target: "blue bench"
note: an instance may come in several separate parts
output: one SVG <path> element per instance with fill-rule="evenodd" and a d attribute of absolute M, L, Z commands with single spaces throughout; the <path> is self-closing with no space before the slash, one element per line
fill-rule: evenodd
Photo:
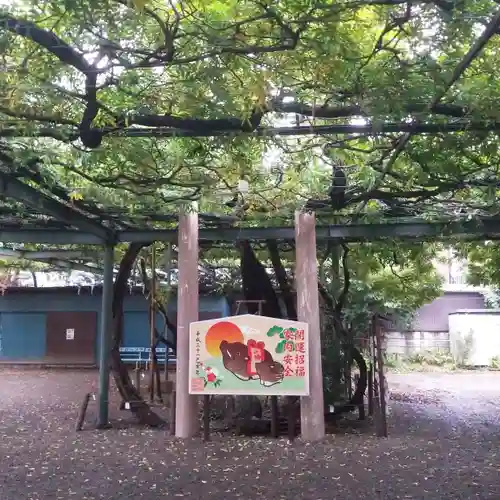
<path fill-rule="evenodd" d="M 123 363 L 134 363 L 138 366 L 143 363 L 148 364 L 151 362 L 151 348 L 141 347 L 120 347 L 120 357 Z M 160 347 L 156 349 L 157 360 L 159 364 L 164 364 L 166 355 L 166 347 L 160 348 Z M 175 363 L 175 358 L 173 355 L 173 351 L 170 347 L 168 350 L 169 354 L 168 364 Z"/>

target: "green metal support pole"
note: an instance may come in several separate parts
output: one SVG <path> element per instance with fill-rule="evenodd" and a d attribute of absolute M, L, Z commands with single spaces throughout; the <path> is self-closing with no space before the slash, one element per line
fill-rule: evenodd
<path fill-rule="evenodd" d="M 100 325 L 100 346 L 99 369 L 99 390 L 98 413 L 97 428 L 106 428 L 109 424 L 109 391 L 110 369 L 111 336 L 112 322 L 112 305 L 113 283 L 114 249 L 113 245 L 106 245 L 104 255 L 104 268 L 102 298 L 101 320 Z"/>

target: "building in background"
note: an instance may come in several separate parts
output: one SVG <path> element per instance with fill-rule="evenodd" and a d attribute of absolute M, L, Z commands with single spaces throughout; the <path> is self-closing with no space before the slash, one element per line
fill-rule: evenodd
<path fill-rule="evenodd" d="M 41 272 L 19 271 L 13 276 L 9 276 L 8 285 L 0 296 L 0 361 L 76 362 L 94 363 L 98 355 L 98 345 L 97 336 L 99 320 L 101 286 L 100 277 L 89 272 L 77 271 L 61 271 Z M 487 308 L 486 298 L 491 292 L 490 288 L 472 286 L 467 283 L 467 261 L 455 258 L 451 247 L 435 260 L 436 269 L 443 279 L 443 292 L 441 296 L 418 310 L 409 329 L 405 331 L 390 330 L 386 335 L 386 346 L 389 353 L 404 356 L 408 356 L 420 351 L 450 351 L 449 315 L 462 310 L 482 310 Z M 125 330 L 123 347 L 149 347 L 149 336 L 148 305 L 142 294 L 142 288 L 134 288 L 125 302 Z M 236 299 L 243 299 L 239 295 L 223 297 L 203 292 L 200 284 L 200 320 L 235 314 Z M 75 340 L 70 342 L 63 339 L 63 332 L 72 329 L 71 323 L 79 323 L 79 334 L 75 328 Z M 169 313 L 174 323 L 176 315 L 176 300 L 173 296 Z M 58 351 L 57 342 L 62 342 L 62 350 Z M 163 320 L 158 318 L 158 325 L 162 328 Z"/>
<path fill-rule="evenodd" d="M 51 287 L 9 287 L 0 298 L 0 363 L 15 363 L 66 364 L 94 365 L 99 355 L 99 331 L 102 289 L 100 285 L 95 286 Z M 149 307 L 141 287 L 129 288 L 124 305 L 124 330 L 123 347 L 146 348 L 150 347 Z M 199 320 L 205 320 L 229 315 L 229 307 L 226 298 L 215 295 L 200 294 L 200 306 Z M 177 298 L 173 294 L 168 309 L 169 320 L 176 326 L 177 306 Z M 165 321 L 159 313 L 156 320 L 158 330 L 163 334 Z"/>
<path fill-rule="evenodd" d="M 443 294 L 432 302 L 421 307 L 416 313 L 409 330 L 405 331 L 389 331 L 386 335 L 386 347 L 388 353 L 404 356 L 409 356 L 417 352 L 436 350 L 446 352 L 450 351 L 449 315 L 461 310 L 481 310 L 487 308 L 486 298 L 491 291 L 488 287 L 479 287 L 467 284 L 467 261 L 455 257 L 453 249 L 449 248 L 435 261 L 436 269 L 443 279 Z"/>

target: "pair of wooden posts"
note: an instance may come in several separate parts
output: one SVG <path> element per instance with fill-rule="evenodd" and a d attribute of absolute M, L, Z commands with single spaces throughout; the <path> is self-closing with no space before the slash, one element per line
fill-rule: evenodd
<path fill-rule="evenodd" d="M 298 320 L 309 324 L 310 353 L 310 396 L 301 397 L 301 436 L 307 441 L 322 439 L 325 434 L 324 409 L 319 307 L 317 272 L 315 217 L 313 213 L 297 212 L 295 217 L 296 267 L 296 281 Z M 196 212 L 184 213 L 179 218 L 178 267 L 178 292 L 176 370 L 175 419 L 175 437 L 185 438 L 194 436 L 198 429 L 198 397 L 189 394 L 189 324 L 198 320 L 199 295 L 198 272 L 198 217 Z M 378 374 L 378 383 L 374 383 L 377 393 L 375 400 L 380 410 L 380 435 L 388 434 L 385 416 L 385 387 L 383 373 L 382 343 L 379 334 L 373 336 L 374 346 L 378 352 L 372 372 Z M 106 400 L 102 406 L 107 411 Z"/>
<path fill-rule="evenodd" d="M 320 320 L 317 276 L 318 272 L 316 249 L 316 226 L 314 213 L 300 211 L 295 214 L 296 280 L 298 320 L 309 324 L 310 357 L 309 371 L 310 395 L 300 398 L 301 412 L 301 435 L 304 440 L 311 441 L 322 439 L 325 435 L 323 381 L 321 358 Z M 178 289 L 177 355 L 176 362 L 176 437 L 185 438 L 194 436 L 198 430 L 198 397 L 189 393 L 189 324 L 198 320 L 199 299 L 198 294 L 198 217 L 195 211 L 182 213 L 179 220 L 178 265 L 179 276 Z"/>

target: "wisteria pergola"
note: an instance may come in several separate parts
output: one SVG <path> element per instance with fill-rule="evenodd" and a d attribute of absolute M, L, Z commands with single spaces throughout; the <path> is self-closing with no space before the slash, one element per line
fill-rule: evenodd
<path fill-rule="evenodd" d="M 311 357 L 310 396 L 301 399 L 302 434 L 305 439 L 319 439 L 324 435 L 322 377 L 320 344 L 316 249 L 317 241 L 355 242 L 399 238 L 416 241 L 452 237 L 466 239 L 500 239 L 500 217 L 466 218 L 447 218 L 431 221 L 415 218 L 390 222 L 317 225 L 314 214 L 300 209 L 295 215 L 295 224 L 281 227 L 252 227 L 252 220 L 245 220 L 246 226 L 235 227 L 234 221 L 222 216 L 183 211 L 179 215 L 142 213 L 126 216 L 118 210 L 71 198 L 63 185 L 49 191 L 35 188 L 19 178 L 8 148 L 3 152 L 0 144 L 0 240 L 5 243 L 29 243 L 55 246 L 40 252 L 19 251 L 21 256 L 55 264 L 72 266 L 75 253 L 55 247 L 67 245 L 97 245 L 103 248 L 103 289 L 100 331 L 99 427 L 108 425 L 109 364 L 111 339 L 114 248 L 119 243 L 151 243 L 158 241 L 177 243 L 179 280 L 178 307 L 176 436 L 189 438 L 195 431 L 196 399 L 188 393 L 188 373 L 189 323 L 198 319 L 198 244 L 244 240 L 296 240 L 296 271 L 299 320 L 308 322 L 310 326 Z M 97 136 L 136 137 L 205 137 L 245 135 L 250 137 L 346 134 L 376 134 L 394 132 L 402 134 L 387 160 L 385 169 L 389 170 L 414 135 L 448 133 L 467 131 L 494 132 L 500 130 L 500 123 L 493 120 L 468 120 L 465 111 L 455 110 L 459 115 L 446 121 L 434 122 L 426 120 L 425 113 L 437 110 L 446 94 L 500 28 L 500 14 L 498 10 L 440 89 L 427 104 L 419 109 L 413 121 L 372 125 L 335 124 L 331 125 L 272 128 L 261 126 L 259 121 L 250 129 L 239 120 L 222 119 L 214 120 L 181 119 L 164 115 L 137 115 L 129 120 L 119 120 L 115 128 L 94 128 L 92 122 L 96 115 L 96 76 L 89 65 L 65 42 L 52 33 L 29 22 L 0 13 L 2 29 L 34 41 L 64 63 L 78 70 L 85 79 L 87 88 L 94 91 L 88 93 L 81 123 L 68 129 L 44 127 L 37 129 L 37 137 L 49 137 L 66 142 L 80 139 L 85 146 L 92 148 L 90 138 Z M 358 115 L 357 111 L 329 116 L 328 109 L 319 109 L 293 104 L 280 103 L 282 113 L 295 113 L 327 119 Z M 8 140 L 20 136 L 19 130 L 11 127 L 1 129 L 0 139 Z"/>
<path fill-rule="evenodd" d="M 398 238 L 413 241 L 433 240 L 451 237 L 470 240 L 479 239 L 500 239 L 500 217 L 430 221 L 416 218 L 392 222 L 315 225 L 314 214 L 304 212 L 296 214 L 295 225 L 276 227 L 228 227 L 224 216 L 183 212 L 178 215 L 138 214 L 134 217 L 124 217 L 118 213 L 82 202 L 74 203 L 37 190 L 9 174 L 0 172 L 0 193 L 2 205 L 0 209 L 0 240 L 6 244 L 22 243 L 43 244 L 43 251 L 19 251 L 17 256 L 71 269 L 82 269 L 103 274 L 103 287 L 101 321 L 99 335 L 100 348 L 99 409 L 98 426 L 105 427 L 108 423 L 108 402 L 110 371 L 109 361 L 112 326 L 112 302 L 114 259 L 114 247 L 119 243 L 151 243 L 157 241 L 175 243 L 178 251 L 179 292 L 178 296 L 177 389 L 177 423 L 176 434 L 180 437 L 191 436 L 194 431 L 193 416 L 197 413 L 187 386 L 188 339 L 189 323 L 198 319 L 198 245 L 242 240 L 263 241 L 271 239 L 281 241 L 296 240 L 298 308 L 299 319 L 306 321 L 312 326 L 311 337 L 311 366 L 319 367 L 311 376 L 311 397 L 308 405 L 309 423 L 303 426 L 302 433 L 314 440 L 324 432 L 318 417 L 323 415 L 322 384 L 319 330 L 319 310 L 317 302 L 316 245 L 319 241 L 358 242 Z M 103 249 L 103 268 L 78 263 L 79 251 L 57 249 L 57 246 L 96 245 Z"/>

